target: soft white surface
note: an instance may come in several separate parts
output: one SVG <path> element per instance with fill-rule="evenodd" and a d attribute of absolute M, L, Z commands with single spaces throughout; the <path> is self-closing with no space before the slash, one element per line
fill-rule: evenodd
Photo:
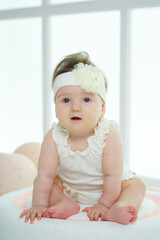
<path fill-rule="evenodd" d="M 71 217 L 72 220 L 43 219 L 39 222 L 37 221 L 32 225 L 29 223 L 24 223 L 24 219 L 19 220 L 19 216 L 21 212 L 17 207 L 12 204 L 12 199 L 16 196 L 21 195 L 28 192 L 32 188 L 26 188 L 18 191 L 7 194 L 0 197 L 0 240 L 7 240 L 11 239 L 20 240 L 54 240 L 97 240 L 116 240 L 120 239 L 125 240 L 144 240 L 159 239 L 160 233 L 160 215 L 155 216 L 140 220 L 133 224 L 123 225 L 111 222 L 89 222 L 86 213 L 81 212 Z M 152 212 L 156 208 L 156 204 L 152 200 L 145 198 L 139 213 L 140 217 Z M 149 195 L 150 194 L 156 195 L 160 199 L 160 191 L 159 193 L 148 191 Z M 26 202 L 29 207 L 31 204 L 31 199 Z"/>

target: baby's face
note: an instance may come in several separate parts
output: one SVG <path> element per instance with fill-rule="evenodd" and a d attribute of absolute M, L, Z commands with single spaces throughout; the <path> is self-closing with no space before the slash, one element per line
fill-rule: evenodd
<path fill-rule="evenodd" d="M 92 93 L 85 92 L 80 86 L 65 86 L 60 88 L 57 92 L 55 103 L 56 109 L 56 115 L 59 120 L 59 121 L 63 127 L 69 130 L 70 134 L 79 135 L 86 135 L 91 133 L 99 121 L 104 115 L 105 109 L 105 105 L 99 95 Z"/>

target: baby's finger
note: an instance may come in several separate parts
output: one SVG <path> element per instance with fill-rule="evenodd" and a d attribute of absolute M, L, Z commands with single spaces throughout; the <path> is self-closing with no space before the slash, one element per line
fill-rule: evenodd
<path fill-rule="evenodd" d="M 48 218 L 50 217 L 50 213 L 47 211 L 48 209 L 43 213 L 43 217 Z"/>
<path fill-rule="evenodd" d="M 91 222 L 92 221 L 94 220 L 94 212 L 93 211 L 89 211 L 88 214 L 88 216 Z"/>
<path fill-rule="evenodd" d="M 41 211 L 38 211 L 37 218 L 38 221 L 40 221 L 43 214 Z"/>
<path fill-rule="evenodd" d="M 30 217 L 30 223 L 33 224 L 35 220 L 36 213 L 32 213 Z"/>
<path fill-rule="evenodd" d="M 27 223 L 29 220 L 31 213 L 29 211 L 26 215 L 25 219 L 25 223 Z"/>
<path fill-rule="evenodd" d="M 88 211 L 90 208 L 91 207 L 87 207 L 83 209 L 82 212 L 88 212 Z"/>
<path fill-rule="evenodd" d="M 28 211 L 28 210 L 24 210 L 20 215 L 19 218 L 23 218 L 24 214 L 25 216 L 26 214 Z"/>
<path fill-rule="evenodd" d="M 99 214 L 100 216 L 99 212 L 95 212 L 93 218 L 93 220 L 98 221 L 99 219 Z"/>
<path fill-rule="evenodd" d="M 104 215 L 106 214 L 101 214 L 101 221 L 104 221 Z"/>

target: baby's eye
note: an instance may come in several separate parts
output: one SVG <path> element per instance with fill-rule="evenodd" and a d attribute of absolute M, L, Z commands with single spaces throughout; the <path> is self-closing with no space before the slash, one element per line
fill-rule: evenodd
<path fill-rule="evenodd" d="M 69 98 L 64 98 L 62 101 L 62 102 L 67 103 L 70 101 Z"/>
<path fill-rule="evenodd" d="M 91 100 L 92 99 L 85 97 L 87 98 L 84 98 L 85 103 L 86 102 L 90 102 Z"/>

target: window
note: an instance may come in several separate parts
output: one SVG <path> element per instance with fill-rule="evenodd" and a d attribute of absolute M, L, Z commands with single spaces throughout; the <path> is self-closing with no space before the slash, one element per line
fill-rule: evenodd
<path fill-rule="evenodd" d="M 52 4 L 57 4 L 68 3 L 72 3 L 75 2 L 73 3 L 78 2 L 84 2 L 89 0 L 50 0 L 51 5 Z M 92 1 L 94 0 L 90 0 L 88 1 Z"/>
<path fill-rule="evenodd" d="M 42 59 L 41 32 L 41 19 L 37 18 L 27 18 L 29 19 L 7 20 L 0 22 L 0 95 L 0 107 L 1 111 L 0 126 L 0 152 L 11 152 L 23 143 L 35 141 L 41 141 L 43 132 L 42 127 L 43 120 L 42 117 Z"/>
<path fill-rule="evenodd" d="M 138 171 L 139 174 L 155 178 L 159 178 L 159 156 L 160 116 L 160 96 L 159 92 L 160 88 L 160 33 L 159 29 L 160 27 L 160 8 L 151 8 L 147 9 L 137 9 L 132 11 L 132 27 L 131 62 L 132 60 L 131 69 L 131 115 L 130 138 L 130 166 L 133 171 Z"/>
<path fill-rule="evenodd" d="M 20 0 L 22 1 L 18 0 L 0 0 L 0 10 L 9 9 L 24 8 L 29 7 L 40 6 L 42 2 L 42 0 L 26 0 L 28 1 Z"/>

